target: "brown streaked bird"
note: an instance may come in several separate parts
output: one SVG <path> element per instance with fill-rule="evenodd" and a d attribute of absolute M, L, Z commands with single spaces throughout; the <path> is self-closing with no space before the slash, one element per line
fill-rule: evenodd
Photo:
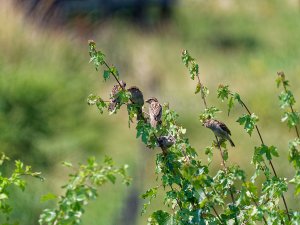
<path fill-rule="evenodd" d="M 137 120 L 140 120 L 144 118 L 143 115 L 142 108 L 144 104 L 144 101 L 143 94 L 138 87 L 134 86 L 131 87 L 126 90 L 129 91 L 131 94 L 131 99 L 130 97 L 132 104 L 134 104 L 136 106 L 137 110 Z"/>
<path fill-rule="evenodd" d="M 155 97 L 150 97 L 146 102 L 150 104 L 149 107 L 149 109 L 150 123 L 152 127 L 156 128 L 157 124 L 160 123 L 161 123 L 162 109 L 162 107 L 158 101 Z"/>
<path fill-rule="evenodd" d="M 165 155 L 167 153 L 167 149 L 174 145 L 176 141 L 176 140 L 173 136 L 169 135 L 167 136 L 161 136 L 157 138 L 158 145 L 162 150 Z"/>
<path fill-rule="evenodd" d="M 120 82 L 121 86 L 118 84 L 113 86 L 112 90 L 110 94 L 110 103 L 108 107 L 108 109 L 110 112 L 114 112 L 116 108 L 120 102 L 119 97 L 118 99 L 118 94 L 121 90 L 125 89 L 126 85 L 126 82 L 125 82 L 121 80 Z"/>
<path fill-rule="evenodd" d="M 223 123 L 217 120 L 213 119 L 208 119 L 204 121 L 203 125 L 208 128 L 212 130 L 216 136 L 224 140 L 224 139 L 229 141 L 232 147 L 235 147 L 235 145 L 230 137 L 231 133 L 227 126 Z"/>

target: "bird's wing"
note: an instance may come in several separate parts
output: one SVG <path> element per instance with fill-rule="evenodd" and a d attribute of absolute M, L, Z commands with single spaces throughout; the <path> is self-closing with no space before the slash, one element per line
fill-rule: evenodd
<path fill-rule="evenodd" d="M 136 104 L 143 106 L 144 104 L 144 100 L 142 92 L 136 87 L 134 86 L 128 89 L 128 90 L 131 94 L 131 99 L 135 105 Z"/>
<path fill-rule="evenodd" d="M 221 129 L 225 131 L 230 135 L 231 135 L 231 132 L 228 128 L 224 123 L 220 123 L 220 125 Z"/>
<path fill-rule="evenodd" d="M 118 93 L 120 90 L 120 86 L 118 85 L 114 85 L 111 92 L 111 98 L 115 98 L 115 97 Z"/>
<path fill-rule="evenodd" d="M 157 120 L 157 121 L 161 119 L 162 111 L 162 107 L 158 102 L 154 102 L 153 104 L 152 102 L 152 107 L 155 120 Z"/>

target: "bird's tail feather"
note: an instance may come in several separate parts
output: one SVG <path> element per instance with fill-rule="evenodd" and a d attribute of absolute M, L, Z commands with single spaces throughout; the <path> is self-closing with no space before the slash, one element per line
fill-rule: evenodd
<path fill-rule="evenodd" d="M 229 141 L 232 147 L 235 147 L 235 145 L 231 139 L 229 137 Z"/>

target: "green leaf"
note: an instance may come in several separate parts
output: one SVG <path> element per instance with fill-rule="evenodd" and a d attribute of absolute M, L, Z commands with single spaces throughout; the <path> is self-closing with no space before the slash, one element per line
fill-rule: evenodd
<path fill-rule="evenodd" d="M 210 164 L 212 162 L 213 152 L 213 147 L 206 147 L 205 149 L 205 153 L 208 157 L 208 163 Z"/>
<path fill-rule="evenodd" d="M 198 76 L 199 72 L 199 66 L 196 62 L 195 64 L 195 61 L 192 61 L 191 63 L 191 67 L 189 68 L 191 79 L 194 80 L 195 76 Z"/>
<path fill-rule="evenodd" d="M 290 128 L 294 127 L 298 125 L 300 121 L 300 116 L 299 112 L 285 112 L 281 119 L 282 122 L 287 122 L 288 127 Z"/>
<path fill-rule="evenodd" d="M 255 126 L 258 121 L 258 117 L 254 114 L 252 113 L 251 115 L 247 114 L 245 114 L 241 117 L 239 117 L 237 121 L 240 125 L 244 125 L 244 128 L 249 135 L 251 136 L 253 130 Z"/>
<path fill-rule="evenodd" d="M 204 112 L 201 115 L 200 113 L 199 119 L 201 123 L 205 122 L 205 120 L 214 118 L 216 114 L 217 113 L 222 112 L 219 109 L 213 106 L 212 107 L 206 108 Z"/>
<path fill-rule="evenodd" d="M 99 50 L 96 54 L 96 59 L 99 64 L 100 62 L 100 65 L 103 65 L 104 63 L 105 55 L 100 51 Z"/>
<path fill-rule="evenodd" d="M 288 91 L 284 91 L 279 95 L 280 105 L 280 106 L 283 110 L 285 107 L 289 107 L 294 105 L 295 103 L 296 102 L 294 97 L 291 91 L 287 90 Z"/>
<path fill-rule="evenodd" d="M 292 163 L 293 163 L 294 168 L 298 170 L 300 170 L 300 152 L 298 148 L 298 147 L 300 144 L 300 139 L 298 138 L 294 139 L 294 140 L 289 142 L 289 162 Z"/>
<path fill-rule="evenodd" d="M 108 107 L 106 102 L 105 102 L 100 98 L 98 98 L 96 104 L 97 107 L 101 114 L 105 111 L 103 110 Z"/>
<path fill-rule="evenodd" d="M 142 196 L 143 199 L 145 199 L 149 198 L 149 202 L 143 205 L 143 208 L 141 214 L 144 214 L 145 213 L 147 208 L 150 204 L 152 200 L 152 199 L 156 198 L 158 189 L 158 187 L 153 187 L 155 188 L 152 188 L 146 191 Z"/>
<path fill-rule="evenodd" d="M 189 64 L 189 63 L 194 60 L 190 55 L 187 50 L 183 50 L 182 53 L 182 57 L 181 55 L 182 61 L 187 68 Z"/>
<path fill-rule="evenodd" d="M 45 223 L 49 225 L 53 223 L 56 217 L 56 213 L 53 211 L 49 209 L 45 209 L 42 213 L 39 219 L 39 223 L 42 224 L 43 224 Z"/>
<path fill-rule="evenodd" d="M 95 105 L 99 97 L 93 94 L 90 94 L 87 99 L 88 106 L 89 105 Z"/>
<path fill-rule="evenodd" d="M 229 86 L 227 85 L 223 86 L 225 85 L 219 85 L 218 89 L 217 90 L 217 97 L 221 99 L 223 102 L 226 99 L 228 99 L 230 94 L 231 94 L 229 88 Z"/>
<path fill-rule="evenodd" d="M 143 199 L 150 198 L 152 198 L 156 197 L 157 193 L 158 187 L 153 187 L 155 188 L 148 189 L 142 196 Z"/>
<path fill-rule="evenodd" d="M 9 157 L 7 157 L 4 153 L 0 153 L 1 154 L 0 161 L 0 166 L 3 165 L 4 162 L 10 160 Z"/>
<path fill-rule="evenodd" d="M 224 149 L 222 153 L 222 156 L 225 162 L 226 161 L 228 160 L 228 150 L 226 149 Z"/>
<path fill-rule="evenodd" d="M 63 165 L 70 168 L 71 167 L 73 167 L 72 163 L 64 161 L 65 162 L 62 162 Z"/>
<path fill-rule="evenodd" d="M 118 78 L 119 78 L 119 73 L 116 67 L 114 66 L 113 65 L 110 69 L 110 72 Z"/>
<path fill-rule="evenodd" d="M 230 113 L 230 112 L 234 105 L 234 98 L 231 96 L 228 101 L 228 117 Z"/>
<path fill-rule="evenodd" d="M 195 76 L 199 76 L 199 66 L 195 61 L 195 59 L 191 57 L 187 50 L 184 50 L 181 57 L 184 64 L 188 69 L 190 74 L 191 79 L 194 80 L 195 78 Z"/>
<path fill-rule="evenodd" d="M 239 94 L 238 93 L 234 93 L 233 95 L 234 99 L 238 101 L 238 103 L 244 107 L 244 105 Z"/>
<path fill-rule="evenodd" d="M 110 75 L 110 71 L 108 70 L 104 70 L 103 75 L 104 80 L 107 81 L 105 80 L 109 79 Z"/>
<path fill-rule="evenodd" d="M 277 88 L 281 85 L 279 84 L 285 84 L 283 83 L 285 80 L 285 75 L 283 71 L 279 71 L 281 72 L 277 72 L 277 76 L 278 75 L 276 80 Z"/>
<path fill-rule="evenodd" d="M 143 143 L 146 143 L 144 144 L 149 145 L 151 141 L 151 139 L 150 135 L 152 134 L 151 129 L 151 127 L 149 123 L 145 123 L 143 120 L 139 120 L 141 121 L 138 121 L 136 129 L 137 129 L 137 133 L 136 138 L 142 137 L 141 138 Z M 152 144 L 154 147 L 156 143 L 152 143 Z"/>
<path fill-rule="evenodd" d="M 275 146 L 271 146 L 269 147 L 265 145 L 262 144 L 260 147 L 255 147 L 255 153 L 256 161 L 254 162 L 261 162 L 263 161 L 262 156 L 265 155 L 268 160 L 272 160 L 272 155 L 276 157 L 278 157 L 279 156 L 277 148 Z"/>
<path fill-rule="evenodd" d="M 199 93 L 201 89 L 201 84 L 199 82 L 196 87 L 195 94 Z"/>
<path fill-rule="evenodd" d="M 5 199 L 8 199 L 8 195 L 4 193 L 0 193 L 0 202 Z M 0 204 L 0 206 L 1 206 L 1 205 Z M 0 207 L 0 209 L 1 209 L 1 208 Z"/>
<path fill-rule="evenodd" d="M 209 89 L 206 87 L 202 85 L 201 88 L 201 96 L 202 98 L 206 98 L 209 94 Z"/>
<path fill-rule="evenodd" d="M 57 196 L 52 193 L 48 193 L 48 194 L 42 196 L 41 198 L 41 202 L 45 202 L 50 200 L 54 200 L 57 199 Z"/>
<path fill-rule="evenodd" d="M 112 174 L 107 174 L 107 178 L 114 184 L 116 180 L 116 177 Z"/>
<path fill-rule="evenodd" d="M 109 156 L 105 155 L 104 163 L 109 166 L 113 166 L 114 164 L 114 163 L 113 159 Z M 95 160 L 95 158 L 93 157 L 88 160 L 88 161 L 90 165 L 93 164 L 94 164 Z"/>
<path fill-rule="evenodd" d="M 151 219 L 152 219 L 159 225 L 167 225 L 169 220 L 171 219 L 171 215 L 167 212 L 160 210 L 159 210 L 155 212 L 151 215 Z"/>
<path fill-rule="evenodd" d="M 290 184 L 291 183 L 295 185 L 295 191 L 294 193 L 296 196 L 300 194 L 300 171 L 298 171 L 293 178 L 293 179 L 290 180 Z"/>
<path fill-rule="evenodd" d="M 274 146 L 270 146 L 269 148 L 271 155 L 276 156 L 274 157 L 279 157 L 278 151 L 276 147 Z"/>

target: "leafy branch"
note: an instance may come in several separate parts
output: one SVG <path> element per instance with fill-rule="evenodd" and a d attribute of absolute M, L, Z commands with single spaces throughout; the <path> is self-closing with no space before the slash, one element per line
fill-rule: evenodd
<path fill-rule="evenodd" d="M 198 65 L 193 57 L 192 58 L 186 49 L 182 53 L 182 60 L 184 64 L 189 70 L 191 79 L 194 80 L 194 77 L 197 77 L 198 82 L 196 88 L 195 94 L 199 93 L 199 89 L 200 89 L 201 97 L 203 101 L 205 108 L 205 109 L 204 113 L 200 115 L 200 121 L 203 122 L 207 119 L 215 118 L 214 117 L 215 113 L 220 111 L 218 109 L 214 107 L 208 108 L 206 98 L 209 92 L 209 90 L 200 82 L 199 69 L 199 65 Z M 227 174 L 228 170 L 228 167 L 226 166 L 227 154 L 227 150 L 222 151 L 220 143 L 217 136 L 215 134 L 216 141 L 216 145 L 218 148 L 221 156 L 222 162 L 223 167 Z M 234 209 L 235 207 L 235 199 L 233 193 L 233 189 L 231 189 L 235 187 L 230 187 L 229 189 L 230 195 L 233 205 Z M 235 214 L 235 223 L 238 224 L 237 216 Z"/>
<path fill-rule="evenodd" d="M 142 142 L 148 147 L 152 149 L 156 147 L 161 148 L 162 152 L 157 154 L 156 163 L 156 172 L 158 176 L 161 175 L 161 179 L 162 185 L 158 186 L 169 189 L 166 193 L 164 202 L 172 209 L 173 214 L 160 210 L 154 212 L 150 217 L 149 224 L 153 224 L 157 223 L 162 224 L 171 221 L 176 221 L 180 224 L 188 224 L 193 223 L 200 224 L 204 221 L 209 221 L 220 224 L 224 224 L 224 221 L 218 213 L 214 205 L 223 203 L 217 201 L 217 198 L 213 198 L 214 195 L 207 185 L 213 180 L 207 173 L 206 166 L 196 159 L 197 155 L 195 151 L 191 146 L 188 139 L 184 137 L 185 129 L 177 123 L 178 114 L 169 108 L 168 104 L 164 104 L 162 111 L 161 122 L 156 128 L 150 126 L 150 120 L 145 112 L 142 120 L 137 119 L 136 127 L 137 133 L 137 138 L 141 138 Z M 96 50 L 94 42 L 89 42 L 91 60 L 97 69 L 101 65 L 108 67 L 104 58 L 104 54 Z M 147 192 L 142 197 L 152 199 L 156 196 L 157 187 L 147 190 Z M 105 104 L 105 102 L 100 100 L 102 98 L 93 96 L 93 98 L 87 101 L 97 105 Z M 127 111 L 130 119 L 132 114 L 131 109 L 127 107 Z M 108 79 L 107 72 L 104 71 L 103 77 L 106 81 Z M 119 76 L 113 76 L 119 85 L 120 85 Z M 120 106 L 128 104 L 128 101 L 121 101 Z M 146 204 L 142 212 L 145 212 L 148 204 Z M 210 214 L 211 209 L 217 216 Z M 104 106 L 100 109 L 108 108 Z M 209 204 L 204 204 L 204 202 L 209 202 Z"/>
<path fill-rule="evenodd" d="M 279 182 L 277 173 L 273 164 L 272 160 L 272 156 L 279 157 L 278 150 L 273 146 L 269 146 L 271 147 L 266 146 L 256 122 L 260 121 L 255 114 L 251 112 L 238 93 L 233 93 L 229 90 L 229 86 L 219 85 L 218 92 L 218 96 L 223 102 L 226 98 L 228 101 L 228 114 L 234 105 L 235 101 L 241 105 L 248 113 L 238 118 L 237 122 L 241 125 L 244 125 L 244 128 L 249 135 L 251 136 L 253 129 L 255 128 L 257 132 L 261 142 L 261 147 L 255 147 L 255 149 L 252 162 L 256 165 L 256 170 L 255 174 L 252 178 L 253 181 L 257 175 L 259 170 L 263 171 L 267 179 L 269 179 L 270 174 L 266 164 L 262 156 L 265 155 L 270 165 L 276 179 Z M 281 198 L 282 198 L 288 219 L 291 220 L 286 200 L 283 194 L 287 188 L 283 188 L 285 189 L 279 190 L 281 193 Z"/>
<path fill-rule="evenodd" d="M 54 225 L 63 224 L 72 224 L 76 225 L 81 223 L 81 218 L 84 212 L 84 207 L 88 204 L 90 200 L 96 199 L 98 195 L 97 188 L 103 186 L 105 183 L 110 182 L 114 184 L 116 181 L 116 175 L 121 175 L 124 184 L 129 185 L 131 179 L 128 177 L 127 172 L 128 164 L 118 168 L 114 166 L 114 163 L 111 158 L 107 157 L 105 159 L 103 165 L 98 165 L 94 157 L 88 159 L 87 164 L 81 164 L 77 170 L 71 163 L 65 162 L 64 165 L 75 170 L 75 173 L 70 175 L 68 183 L 62 187 L 65 191 L 64 195 L 60 196 L 57 196 L 51 193 L 46 195 L 42 198 L 43 201 L 52 200 L 58 200 L 57 207 L 56 209 L 45 209 L 40 216 L 39 221 L 40 224 Z"/>
<path fill-rule="evenodd" d="M 10 192 L 9 190 L 11 186 L 15 186 L 22 190 L 23 192 L 25 189 L 27 184 L 23 177 L 26 176 L 37 178 L 41 180 L 42 181 L 45 179 L 42 177 L 40 172 L 33 172 L 31 166 L 25 166 L 22 161 L 16 160 L 15 163 L 15 168 L 11 174 L 10 176 L 5 176 L 2 171 L 1 173 L 0 171 L 0 214 L 4 213 L 5 217 L 5 221 L 1 221 L 6 225 L 10 225 L 15 224 L 17 223 L 11 223 L 10 216 L 11 211 L 12 212 L 13 208 L 8 202 L 8 201 L 10 197 Z M 0 167 L 3 167 L 5 163 L 10 160 L 4 153 L 0 153 Z"/>
<path fill-rule="evenodd" d="M 280 107 L 285 110 L 281 121 L 284 122 L 286 121 L 289 128 L 295 127 L 296 139 L 290 141 L 288 145 L 289 151 L 289 162 L 292 164 L 296 171 L 294 177 L 289 182 L 295 185 L 295 194 L 296 196 L 300 194 L 300 150 L 298 149 L 300 144 L 300 139 L 299 135 L 298 126 L 300 122 L 300 113 L 294 109 L 294 104 L 295 106 L 296 101 L 292 92 L 289 88 L 289 82 L 290 81 L 286 80 L 284 72 L 278 72 L 276 82 L 278 87 L 283 86 L 283 90 L 279 96 Z M 289 107 L 289 111 L 285 109 Z"/>

